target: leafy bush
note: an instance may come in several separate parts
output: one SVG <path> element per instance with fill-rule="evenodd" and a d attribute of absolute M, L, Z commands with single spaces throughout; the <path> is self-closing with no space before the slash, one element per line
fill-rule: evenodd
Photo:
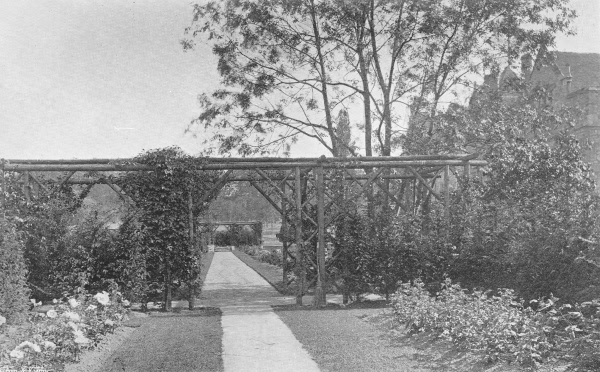
<path fill-rule="evenodd" d="M 257 256 L 260 261 L 263 262 L 276 266 L 282 267 L 283 263 L 282 251 L 280 249 L 272 250 L 273 251 L 263 249 L 258 251 L 258 255 Z"/>
<path fill-rule="evenodd" d="M 23 256 L 23 247 L 21 243 L 17 238 L 17 234 L 14 228 L 4 219 L 0 216 L 0 316 L 4 317 L 10 323 L 16 323 L 23 319 L 26 312 L 29 306 L 28 303 L 29 290 L 26 283 L 27 271 Z"/>
<path fill-rule="evenodd" d="M 600 360 L 597 348 L 600 344 L 600 312 L 600 301 L 587 302 L 580 305 L 558 304 L 558 299 L 554 297 L 544 300 L 532 300 L 529 307 L 525 307 L 511 289 L 500 289 L 494 296 L 489 292 L 473 291 L 469 292 L 447 279 L 442 284 L 441 290 L 432 296 L 421 280 L 403 284 L 392 300 L 393 311 L 397 321 L 404 325 L 411 333 L 431 332 L 441 337 L 453 341 L 459 348 L 481 351 L 488 362 L 500 360 L 515 361 L 528 366 L 535 366 L 542 362 L 561 357 L 575 362 L 573 368 L 584 371 L 600 365 Z"/>
<path fill-rule="evenodd" d="M 276 266 L 283 267 L 283 261 L 282 250 L 278 249 L 270 251 L 271 250 L 260 249 L 256 246 L 242 246 L 238 248 L 243 252 L 251 256 L 260 261 Z"/>

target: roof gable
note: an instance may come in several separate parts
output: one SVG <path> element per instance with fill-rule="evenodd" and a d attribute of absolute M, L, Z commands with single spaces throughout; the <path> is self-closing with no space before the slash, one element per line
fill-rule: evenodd
<path fill-rule="evenodd" d="M 600 87 L 600 54 L 593 53 L 555 52 L 556 58 L 555 63 L 565 77 L 569 75 L 569 65 L 572 78 L 571 91 L 575 91 L 587 87 Z"/>

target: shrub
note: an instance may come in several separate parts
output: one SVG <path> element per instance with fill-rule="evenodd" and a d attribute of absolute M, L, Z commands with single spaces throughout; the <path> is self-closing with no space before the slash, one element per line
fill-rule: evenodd
<path fill-rule="evenodd" d="M 258 254 L 257 256 L 260 261 L 263 262 L 276 266 L 282 267 L 283 264 L 282 251 L 278 249 L 271 251 L 262 249 L 264 250 L 258 250 Z"/>
<path fill-rule="evenodd" d="M 583 371 L 592 370 L 600 365 L 598 349 L 600 345 L 600 319 L 598 310 L 600 302 L 587 302 L 580 305 L 559 304 L 555 296 L 545 300 L 532 300 L 527 308 L 510 289 L 501 289 L 493 296 L 489 292 L 473 291 L 469 292 L 447 279 L 442 284 L 441 290 L 432 296 L 421 280 L 403 284 L 392 300 L 393 311 L 397 321 L 406 326 L 410 333 L 430 332 L 455 343 L 459 348 L 481 351 L 488 362 L 500 360 L 515 361 L 528 366 L 535 366 L 542 362 L 559 357 L 575 362 L 573 368 Z"/>
<path fill-rule="evenodd" d="M 238 248 L 246 254 L 253 257 L 258 260 L 275 266 L 283 267 L 283 261 L 282 250 L 278 249 L 272 251 L 259 248 L 255 246 L 248 246 L 244 245 Z"/>
<path fill-rule="evenodd" d="M 0 217 L 0 316 L 3 316 L 10 323 L 15 323 L 24 319 L 27 310 L 29 306 L 29 290 L 26 283 L 27 271 L 23 256 L 23 246 L 17 238 L 17 234 L 14 228 L 4 219 Z"/>

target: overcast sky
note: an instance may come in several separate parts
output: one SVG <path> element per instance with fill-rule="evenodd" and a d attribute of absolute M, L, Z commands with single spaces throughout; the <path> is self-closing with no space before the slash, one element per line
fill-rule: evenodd
<path fill-rule="evenodd" d="M 90 0 L 82 1 L 0 0 L 0 158 L 52 159 L 132 157 L 146 150 L 177 144 L 191 154 L 198 153 L 203 139 L 184 134 L 187 124 L 200 112 L 195 98 L 200 92 L 212 90 L 218 83 L 214 57 L 206 46 L 185 54 L 179 43 L 183 36 L 183 31 L 191 22 L 191 1 L 159 0 Z M 600 53 L 600 0 L 576 0 L 572 2 L 580 15 L 576 23 L 579 34 L 571 38 L 559 37 L 558 50 Z M 325 152 L 321 149 L 304 147 L 291 153 L 296 156 L 316 156 Z"/>

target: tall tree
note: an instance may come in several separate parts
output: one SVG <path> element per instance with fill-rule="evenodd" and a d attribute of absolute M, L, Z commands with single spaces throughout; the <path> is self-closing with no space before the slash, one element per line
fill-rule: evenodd
<path fill-rule="evenodd" d="M 185 49 L 194 48 L 194 38 L 203 35 L 214 44 L 214 52 L 219 58 L 218 68 L 224 87 L 199 98 L 203 111 L 193 123 L 218 130 L 215 138 L 222 153 L 236 149 L 243 154 L 272 151 L 285 142 L 293 142 L 303 135 L 314 139 L 334 155 L 339 155 L 340 144 L 336 136 L 333 120 L 334 113 L 343 108 L 358 110 L 353 101 L 360 101 L 364 122 L 358 123 L 364 132 L 364 153 L 370 156 L 375 148 L 382 155 L 390 155 L 399 142 L 399 134 L 405 127 L 407 107 L 423 116 L 424 120 L 413 120 L 412 125 L 425 125 L 430 136 L 435 132 L 433 120 L 443 99 L 501 61 L 506 61 L 525 51 L 534 53 L 552 48 L 556 32 L 568 32 L 574 14 L 568 7 L 568 0 L 399 0 L 326 0 L 322 1 L 306 0 L 234 0 L 194 6 L 193 24 L 187 31 L 191 38 L 182 42 Z M 377 139 L 377 146 L 372 143 L 373 133 Z"/>

